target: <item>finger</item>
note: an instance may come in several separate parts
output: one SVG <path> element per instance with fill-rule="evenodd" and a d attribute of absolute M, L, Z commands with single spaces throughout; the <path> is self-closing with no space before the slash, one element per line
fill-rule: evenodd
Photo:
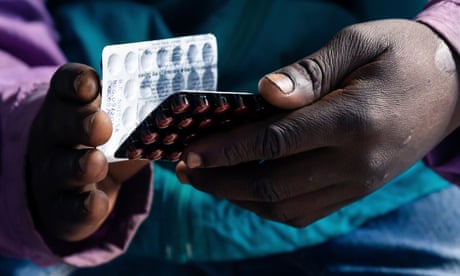
<path fill-rule="evenodd" d="M 48 156 L 39 160 L 42 162 L 35 162 L 36 164 L 33 169 L 35 174 L 39 174 L 43 182 L 47 182 L 55 187 L 51 189 L 73 191 L 92 183 L 96 183 L 102 180 L 106 177 L 108 170 L 108 163 L 103 153 L 94 149 L 81 149 L 79 150 L 73 149 L 63 150 L 52 153 L 48 153 Z M 37 185 L 37 189 L 41 189 L 41 187 Z"/>
<path fill-rule="evenodd" d="M 89 66 L 78 64 L 66 64 L 59 69 L 53 77 L 49 95 L 46 100 L 42 109 L 41 122 L 38 122 L 44 132 L 54 144 L 65 145 L 74 145 L 81 144 L 89 146 L 97 146 L 106 142 L 111 135 L 112 127 L 109 116 L 104 112 L 100 110 L 100 89 L 99 80 L 95 72 Z"/>
<path fill-rule="evenodd" d="M 342 207 L 346 204 L 356 200 L 357 196 L 353 191 L 347 191 L 347 187 L 344 182 L 326 187 L 322 189 L 300 195 L 296 197 L 288 199 L 284 201 L 273 203 L 242 201 L 231 201 L 243 208 L 251 211 L 263 218 L 286 223 L 297 226 L 297 224 L 293 222 L 302 219 L 302 221 L 310 223 L 330 213 L 332 206 L 333 208 Z"/>
<path fill-rule="evenodd" d="M 264 121 L 245 125 L 228 131 L 207 136 L 196 140 L 184 150 L 183 159 L 190 168 L 206 168 L 224 166 L 230 166 L 251 161 L 270 160 L 324 147 L 334 147 L 349 140 L 352 134 L 346 126 L 353 124 L 353 117 L 347 115 L 355 111 L 347 107 L 339 99 L 331 99 L 319 101 L 314 104 L 290 112 L 281 116 L 272 117 Z"/>
<path fill-rule="evenodd" d="M 381 42 L 371 40 L 365 24 L 358 26 L 348 27 L 340 32 L 324 47 L 315 53 L 300 60 L 295 63 L 280 69 L 263 77 L 259 83 L 259 89 L 262 96 L 269 102 L 278 107 L 286 109 L 295 109 L 309 104 L 320 98 L 339 87 L 342 80 L 349 74 L 361 66 L 366 64 L 376 58 L 385 51 L 388 46 Z"/>
<path fill-rule="evenodd" d="M 49 231 L 59 238 L 68 241 L 78 241 L 88 237 L 96 231 L 107 217 L 110 211 L 108 197 L 101 191 L 93 188 L 92 190 L 79 194 L 72 193 L 61 195 L 51 210 L 48 210 L 49 214 L 45 220 L 48 230 Z"/>
<path fill-rule="evenodd" d="M 101 87 L 99 78 L 96 72 L 90 67 L 84 64 L 70 63 L 62 66 L 58 69 L 51 79 L 49 95 L 58 99 L 71 102 L 75 102 L 83 104 L 91 102 L 99 96 L 101 91 Z"/>
<path fill-rule="evenodd" d="M 306 154 L 269 161 L 260 164 L 256 162 L 237 166 L 206 169 L 190 169 L 182 161 L 177 165 L 176 172 L 181 182 L 191 184 L 198 189 L 216 196 L 232 200 L 262 202 L 279 202 L 321 189 L 349 179 L 353 176 L 348 172 L 353 171 L 350 163 L 345 160 L 340 162 L 336 159 L 337 154 L 332 150 L 320 150 Z"/>
<path fill-rule="evenodd" d="M 144 167 L 150 163 L 143 160 L 130 161 L 115 163 L 111 164 L 111 175 L 105 178 L 96 185 L 83 185 L 81 194 L 75 194 L 72 189 L 67 193 L 61 193 L 58 201 L 53 207 L 51 211 L 53 215 L 49 216 L 47 225 L 53 225 L 50 230 L 55 235 L 61 239 L 69 241 L 77 241 L 87 237 L 96 231 L 107 217 L 113 208 L 115 204 L 117 196 L 123 182 Z M 98 163 L 94 160 L 86 163 L 87 167 L 92 167 L 91 163 Z M 91 149 L 90 153 L 99 152 Z"/>
<path fill-rule="evenodd" d="M 103 110 L 90 108 L 81 110 L 70 104 L 62 104 L 64 103 L 53 106 L 55 107 L 44 112 L 48 112 L 44 118 L 45 122 L 49 122 L 43 127 L 45 134 L 54 145 L 73 146 L 80 144 L 93 147 L 104 144 L 110 137 L 112 133 L 112 124 L 109 116 Z"/>

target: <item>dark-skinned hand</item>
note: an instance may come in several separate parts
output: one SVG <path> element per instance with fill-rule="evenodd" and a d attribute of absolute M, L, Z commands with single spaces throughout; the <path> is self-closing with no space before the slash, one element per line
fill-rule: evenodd
<path fill-rule="evenodd" d="M 28 161 L 27 172 L 31 207 L 36 223 L 47 236 L 67 241 L 79 241 L 93 234 L 105 220 L 113 208 L 122 183 L 146 165 L 147 161 L 133 161 L 108 164 L 104 155 L 95 148 L 106 142 L 111 135 L 112 127 L 110 119 L 106 113 L 100 110 L 101 90 L 100 81 L 95 71 L 86 65 L 78 64 L 65 64 L 53 75 L 48 93 L 31 129 L 28 150 Z"/>
<path fill-rule="evenodd" d="M 437 144 L 460 124 L 458 101 L 459 79 L 455 61 L 448 47 L 438 35 L 425 25 L 410 20 L 383 20 L 354 25 L 342 30 L 322 49 L 292 64 L 262 78 L 259 84 L 260 93 L 269 102 L 287 110 L 286 114 L 272 116 L 266 120 L 200 139 L 186 149 L 183 161 L 178 164 L 176 171 L 182 182 L 189 183 L 201 190 L 230 201 L 263 217 L 298 227 L 303 227 L 371 193 L 421 159 Z"/>

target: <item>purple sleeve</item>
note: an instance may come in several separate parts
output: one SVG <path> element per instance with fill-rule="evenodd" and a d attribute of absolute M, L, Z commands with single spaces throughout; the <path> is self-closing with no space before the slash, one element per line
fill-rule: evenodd
<path fill-rule="evenodd" d="M 429 3 L 424 11 L 419 14 L 416 19 L 428 25 L 438 32 L 450 45 L 451 48 L 459 58 L 460 54 L 460 0 L 434 0 Z M 454 183 L 460 185 L 460 129 L 457 129 L 428 154 L 425 159 L 426 163 L 442 176 Z"/>
<path fill-rule="evenodd" d="M 417 16 L 416 20 L 423 22 L 430 26 L 440 34 L 443 38 L 447 40 L 450 45 L 457 54 L 460 54 L 460 0 L 434 0 L 430 1 L 426 8 Z"/>
<path fill-rule="evenodd" d="M 0 1 L 0 93 L 1 97 L 0 118 L 1 159 L 0 164 L 0 255 L 5 256 L 30 259 L 41 265 L 47 265 L 63 262 L 76 266 L 90 266 L 109 261 L 123 252 L 127 247 L 137 229 L 148 213 L 152 195 L 151 170 L 146 168 L 123 186 L 115 212 L 100 231 L 85 241 L 77 243 L 59 243 L 51 248 L 43 240 L 40 233 L 36 231 L 28 206 L 25 176 L 25 158 L 30 126 L 42 102 L 48 88 L 50 78 L 58 66 L 66 62 L 64 57 L 57 44 L 57 34 L 53 28 L 51 19 L 42 1 L 36 0 Z M 63 254 L 62 248 L 67 248 Z"/>

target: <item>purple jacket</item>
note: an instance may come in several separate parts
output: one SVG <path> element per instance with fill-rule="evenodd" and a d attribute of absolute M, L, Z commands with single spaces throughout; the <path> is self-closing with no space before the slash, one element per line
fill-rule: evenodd
<path fill-rule="evenodd" d="M 460 0 L 435 0 L 430 2 L 426 9 L 422 13 L 418 15 L 417 20 L 425 23 L 430 26 L 440 34 L 450 45 L 452 50 L 456 52 L 460 56 Z M 458 129 L 448 137 L 429 153 L 425 159 L 426 163 L 436 171 L 440 175 L 454 183 L 460 184 L 460 142 L 460 129 Z"/>
<path fill-rule="evenodd" d="M 1 104 L 1 143 L 0 218 L 0 255 L 23 258 L 29 258 L 41 265 L 46 265 L 64 261 L 76 266 L 85 266 L 96 265 L 109 260 L 122 253 L 126 248 L 141 222 L 145 219 L 150 207 L 152 191 L 151 173 L 143 171 L 133 179 L 135 185 L 125 185 L 122 197 L 119 202 L 124 208 L 123 212 L 119 212 L 118 216 L 108 221 L 116 226 L 105 225 L 104 238 L 98 243 L 79 247 L 76 253 L 66 256 L 56 256 L 47 246 L 35 228 L 28 207 L 24 174 L 26 148 L 31 123 L 40 106 L 48 87 L 49 79 L 58 66 L 66 62 L 63 54 L 57 44 L 57 34 L 53 27 L 51 19 L 45 8 L 43 1 L 31 0 L 23 1 L 0 1 L 0 90 L 2 99 Z M 128 197 L 135 203 L 125 204 Z"/>
<path fill-rule="evenodd" d="M 119 198 L 119 206 L 124 209 L 109 220 L 103 227 L 105 231 L 101 241 L 83 245 L 67 256 L 56 256 L 45 243 L 35 228 L 28 206 L 24 173 L 26 148 L 31 123 L 41 105 L 51 76 L 58 66 L 66 62 L 64 57 L 57 44 L 57 34 L 53 28 L 52 21 L 44 6 L 43 0 L 24 0 L 20 1 L 0 1 L 0 90 L 2 98 L 1 105 L 1 141 L 0 220 L 2 224 L 0 228 L 0 255 L 22 258 L 29 258 L 42 266 L 59 262 L 66 262 L 75 266 L 91 266 L 106 262 L 121 254 L 126 249 L 140 224 L 148 214 L 152 197 L 151 172 L 146 170 L 141 172 L 131 180 L 136 185 L 124 185 L 124 189 Z M 460 0 L 432 1 L 425 11 L 420 14 L 418 19 L 433 27 L 441 35 L 448 40 L 453 49 L 460 55 Z M 460 145 L 456 145 L 452 138 L 448 138 L 429 154 L 426 162 L 447 179 L 458 182 L 460 173 Z M 129 197 L 131 203 L 126 205 Z"/>

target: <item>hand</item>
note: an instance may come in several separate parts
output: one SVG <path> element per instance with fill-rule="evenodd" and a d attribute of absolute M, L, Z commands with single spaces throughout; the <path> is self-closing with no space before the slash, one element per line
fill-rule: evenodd
<path fill-rule="evenodd" d="M 106 113 L 100 110 L 101 94 L 100 81 L 95 71 L 86 65 L 78 64 L 68 64 L 63 66 L 53 75 L 48 93 L 43 105 L 33 124 L 30 134 L 28 149 L 28 167 L 29 191 L 34 218 L 39 228 L 45 232 L 45 236 L 70 241 L 79 241 L 94 233 L 107 217 L 113 208 L 122 183 L 147 164 L 141 161 L 108 164 L 104 155 L 94 147 L 104 144 L 111 135 L 112 127 L 110 119 Z"/>
<path fill-rule="evenodd" d="M 184 153 L 184 162 L 179 163 L 176 170 L 181 180 L 215 196 L 225 198 L 266 218 L 301 227 L 307 225 L 372 192 L 419 160 L 458 125 L 460 121 L 458 104 L 459 80 L 454 60 L 447 45 L 427 26 L 408 20 L 384 20 L 350 26 L 336 35 L 329 44 L 315 53 L 262 79 L 259 84 L 260 93 L 271 103 L 286 109 L 294 109 L 280 116 L 274 116 L 262 122 L 245 126 L 201 139 L 189 146 Z"/>

